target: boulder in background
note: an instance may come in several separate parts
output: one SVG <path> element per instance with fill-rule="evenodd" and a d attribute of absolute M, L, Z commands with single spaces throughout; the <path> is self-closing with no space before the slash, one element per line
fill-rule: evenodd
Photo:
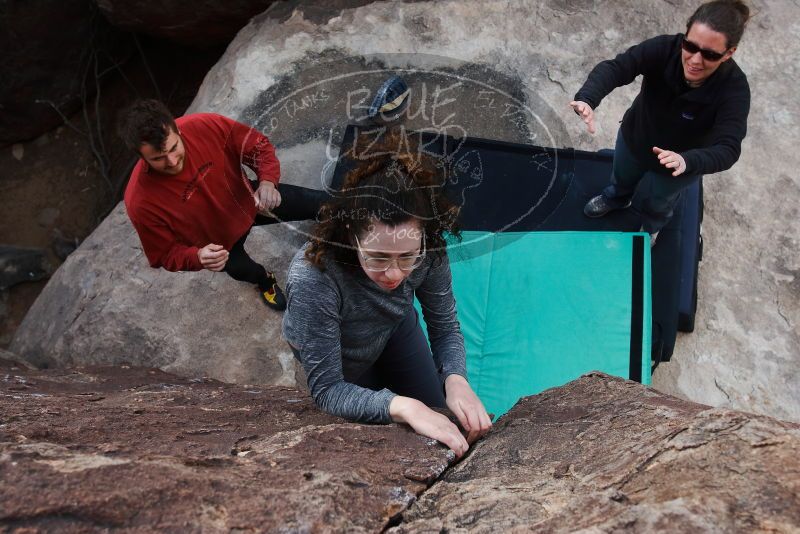
<path fill-rule="evenodd" d="M 234 280 L 226 274 L 207 271 L 174 273 L 149 267 L 138 238 L 121 203 L 112 213 L 67 259 L 50 280 L 18 329 L 10 350 L 38 367 L 57 367 L 100 364 L 149 366 L 192 377 L 207 376 L 229 382 L 263 384 L 296 385 L 296 360 L 280 334 L 281 315 L 268 309 L 262 302 L 255 286 Z M 306 239 L 299 226 L 285 224 L 253 229 L 246 245 L 253 258 L 276 272 L 280 283 L 284 284 L 289 260 Z"/>

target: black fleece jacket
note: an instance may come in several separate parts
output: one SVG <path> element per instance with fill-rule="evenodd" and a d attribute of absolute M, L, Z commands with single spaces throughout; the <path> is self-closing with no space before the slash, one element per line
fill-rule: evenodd
<path fill-rule="evenodd" d="M 710 174 L 728 169 L 738 160 L 741 150 L 741 142 L 745 136 L 750 105 L 750 91 L 746 77 L 732 58 L 725 62 L 698 88 L 690 88 L 685 82 L 681 60 L 681 44 L 684 34 L 654 37 L 632 47 L 612 60 L 604 61 L 595 66 L 573 99 L 586 102 L 595 110 L 604 97 L 617 87 L 631 83 L 639 73 L 643 75 L 641 91 L 623 117 L 621 131 L 627 145 L 642 163 L 652 170 L 669 175 L 672 171 L 661 166 L 652 151 L 653 146 L 680 153 L 688 166 L 684 174 Z"/>

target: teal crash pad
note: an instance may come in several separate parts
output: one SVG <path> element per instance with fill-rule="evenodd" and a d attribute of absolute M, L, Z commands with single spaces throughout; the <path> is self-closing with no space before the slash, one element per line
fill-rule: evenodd
<path fill-rule="evenodd" d="M 648 234 L 615 232 L 549 232 L 495 233 L 470 231 L 463 233 L 461 242 L 450 240 L 448 247 L 458 316 L 465 339 L 469 381 L 489 412 L 499 416 L 507 411 L 522 397 L 564 384 L 593 370 L 650 384 L 651 299 L 650 294 L 650 250 Z"/>

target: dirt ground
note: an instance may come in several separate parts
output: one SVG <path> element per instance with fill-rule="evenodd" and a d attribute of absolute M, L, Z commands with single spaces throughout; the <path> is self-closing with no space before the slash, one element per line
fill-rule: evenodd
<path fill-rule="evenodd" d="M 181 115 L 191 102 L 206 73 L 225 49 L 195 50 L 152 39 L 143 39 L 143 55 L 133 57 L 122 69 L 124 74 L 108 79 L 102 87 L 99 103 L 99 122 L 94 113 L 94 97 L 89 100 L 86 113 L 82 110 L 69 118 L 70 125 L 64 125 L 33 140 L 0 147 L 0 244 L 44 249 L 51 273 L 63 262 L 64 254 L 88 236 L 120 199 L 135 157 L 122 147 L 114 131 L 118 111 L 137 98 L 162 98 L 176 115 Z M 46 284 L 46 280 L 18 284 L 0 293 L 0 348 L 7 348 L 27 311 Z M 103 174 L 95 152 L 108 159 L 108 171 Z M 90 129 L 93 133 L 91 140 L 87 133 Z"/>

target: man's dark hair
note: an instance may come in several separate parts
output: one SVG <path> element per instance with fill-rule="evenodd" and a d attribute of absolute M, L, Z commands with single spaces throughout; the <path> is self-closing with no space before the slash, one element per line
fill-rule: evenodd
<path fill-rule="evenodd" d="M 703 23 L 715 31 L 724 34 L 727 40 L 726 49 L 737 46 L 741 38 L 750 15 L 749 7 L 740 0 L 715 0 L 701 5 L 688 20 L 686 33 L 688 33 L 694 23 Z"/>
<path fill-rule="evenodd" d="M 138 155 L 141 145 L 146 143 L 156 148 L 163 150 L 170 130 L 178 132 L 178 128 L 170 111 L 162 102 L 153 99 L 137 100 L 128 108 L 122 112 L 118 125 L 118 133 L 127 147 Z"/>

